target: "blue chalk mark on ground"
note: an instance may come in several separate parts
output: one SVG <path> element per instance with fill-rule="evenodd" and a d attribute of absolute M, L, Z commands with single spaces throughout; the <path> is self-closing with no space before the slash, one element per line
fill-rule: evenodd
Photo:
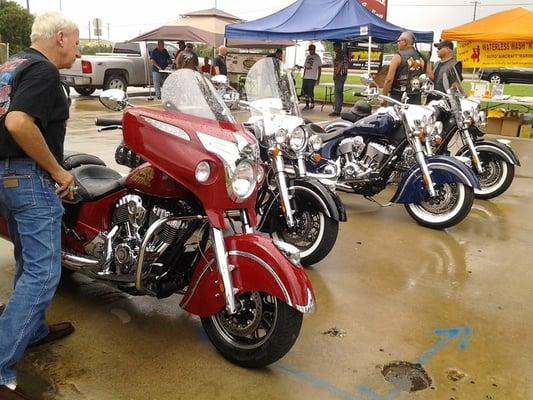
<path fill-rule="evenodd" d="M 459 348 L 461 351 L 465 351 L 468 344 L 468 340 L 472 333 L 472 328 L 468 327 L 453 327 L 455 328 L 437 329 L 433 331 L 435 335 L 442 336 L 442 339 L 431 347 L 431 348 L 421 355 L 415 362 L 423 365 L 427 363 L 434 355 L 451 341 L 463 335 L 461 340 L 459 343 Z"/>
<path fill-rule="evenodd" d="M 336 387 L 309 374 L 287 367 L 280 364 L 276 364 L 271 367 L 284 373 L 290 375 L 308 383 L 325 391 L 335 396 L 343 399 L 352 400 L 362 400 L 361 398 L 356 396 L 356 395 L 343 390 Z"/>

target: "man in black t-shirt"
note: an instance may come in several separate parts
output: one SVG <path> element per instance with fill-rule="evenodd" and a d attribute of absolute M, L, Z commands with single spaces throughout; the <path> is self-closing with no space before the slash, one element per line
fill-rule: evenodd
<path fill-rule="evenodd" d="M 16 264 L 14 289 L 0 319 L 0 398 L 25 399 L 17 387 L 15 365 L 22 357 L 26 348 L 40 345 L 73 333 L 74 327 L 69 323 L 50 325 L 45 324 L 45 313 L 59 283 L 61 268 L 61 224 L 63 209 L 60 198 L 72 199 L 75 189 L 72 175 L 61 166 L 63 155 L 63 145 L 69 111 L 69 103 L 66 91 L 60 82 L 59 69 L 71 67 L 79 52 L 79 32 L 77 26 L 57 13 L 47 13 L 37 17 L 32 27 L 31 47 L 16 55 L 0 67 L 0 209 L 7 221 L 10 237 L 13 242 Z"/>
<path fill-rule="evenodd" d="M 213 66 L 214 66 L 216 73 L 214 74 L 219 75 L 223 75 L 227 76 L 227 69 L 226 62 L 227 48 L 223 45 L 218 48 L 218 55 L 215 57 Z"/>
<path fill-rule="evenodd" d="M 454 46 L 452 41 L 442 40 L 438 43 L 433 44 L 437 49 L 437 54 L 440 60 L 433 65 L 433 71 L 429 73 L 431 79 L 433 74 L 434 89 L 444 92 L 456 81 L 456 77 L 462 81 L 462 64 L 455 59 L 453 52 Z M 449 85 L 446 88 L 443 81 L 444 74 L 448 75 L 447 77 Z M 457 75 L 454 73 L 449 75 L 449 71 L 453 72 L 452 68 L 455 68 Z"/>

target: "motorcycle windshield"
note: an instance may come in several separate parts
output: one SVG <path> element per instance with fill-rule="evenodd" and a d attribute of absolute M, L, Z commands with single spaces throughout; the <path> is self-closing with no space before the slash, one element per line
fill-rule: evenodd
<path fill-rule="evenodd" d="M 233 123 L 237 123 L 228 108 L 223 101 L 218 95 L 211 82 L 198 72 L 190 69 L 183 68 L 172 73 L 166 80 L 162 88 L 162 101 L 166 109 L 213 120 Z"/>
<path fill-rule="evenodd" d="M 248 102 L 252 103 L 254 107 L 263 111 L 268 110 L 274 113 L 282 111 L 294 116 L 300 116 L 300 111 L 298 105 L 298 100 L 292 76 L 279 59 L 272 57 L 267 57 L 256 62 L 249 71 L 246 78 L 245 87 L 245 93 Z M 252 115 L 256 115 L 260 114 L 258 110 L 251 108 Z"/>
<path fill-rule="evenodd" d="M 455 96 L 460 98 L 463 97 L 467 97 L 466 93 L 463 87 L 461 78 L 455 67 L 451 67 L 443 76 L 443 85 L 446 92 L 449 92 Z"/>

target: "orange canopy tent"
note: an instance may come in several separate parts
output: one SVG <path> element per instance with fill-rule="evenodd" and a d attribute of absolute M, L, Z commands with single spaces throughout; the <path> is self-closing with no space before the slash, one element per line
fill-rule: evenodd
<path fill-rule="evenodd" d="M 494 14 L 489 16 L 442 32 L 441 39 L 458 41 L 457 52 L 457 59 L 461 61 L 464 67 L 471 68 L 498 67 L 533 67 L 533 12 L 523 8 L 519 7 Z"/>
<path fill-rule="evenodd" d="M 517 7 L 509 10 L 493 14 L 487 17 L 462 25 L 442 31 L 441 38 L 447 40 L 488 42 L 517 41 L 533 41 L 533 12 L 521 7 Z"/>

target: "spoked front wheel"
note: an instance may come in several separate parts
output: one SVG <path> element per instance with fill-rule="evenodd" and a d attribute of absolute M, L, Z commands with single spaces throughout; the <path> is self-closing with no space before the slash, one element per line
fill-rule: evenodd
<path fill-rule="evenodd" d="M 309 209 L 310 210 L 302 210 L 298 209 L 294 214 L 295 226 L 289 229 L 285 222 L 280 219 L 275 225 L 275 229 L 270 235 L 275 239 L 289 243 L 298 248 L 300 252 L 301 260 L 302 265 L 306 266 L 314 264 L 320 261 L 328 255 L 335 244 L 339 228 L 338 221 L 328 217 L 321 211 Z"/>
<path fill-rule="evenodd" d="M 481 199 L 491 199 L 504 193 L 510 186 L 514 178 L 515 170 L 514 165 L 504 160 L 500 157 L 496 156 L 492 153 L 481 150 L 479 153 L 479 157 L 482 163 L 483 171 L 480 175 L 474 167 L 474 169 L 480 182 L 480 189 L 475 189 L 475 197 Z"/>
<path fill-rule="evenodd" d="M 428 196 L 422 202 L 414 204 L 406 204 L 405 206 L 407 211 L 420 225 L 435 229 L 444 229 L 455 225 L 463 220 L 469 213 L 473 204 L 474 198 L 474 189 L 461 183 L 454 183 L 452 184 L 441 184 L 434 186 L 437 196 L 433 197 Z"/>
<path fill-rule="evenodd" d="M 204 328 L 210 340 L 220 353 L 228 360 L 243 367 L 252 368 L 263 367 L 273 363 L 283 357 L 293 346 L 300 332 L 303 317 L 302 313 L 284 303 L 273 296 L 262 292 L 247 292 L 236 297 L 239 304 L 239 311 L 235 314 L 229 315 L 225 309 L 210 317 L 201 319 Z"/>

